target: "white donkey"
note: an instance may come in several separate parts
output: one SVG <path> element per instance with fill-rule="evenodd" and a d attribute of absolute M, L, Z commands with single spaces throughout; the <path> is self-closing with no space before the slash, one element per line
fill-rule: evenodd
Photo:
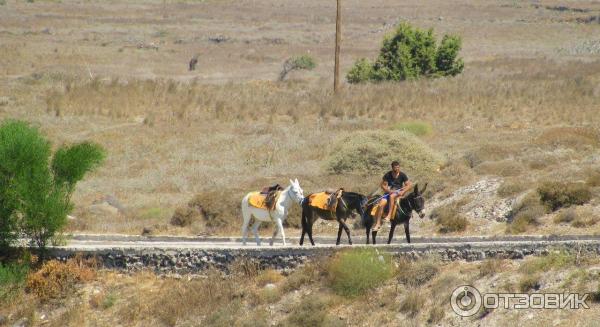
<path fill-rule="evenodd" d="M 273 210 L 269 211 L 265 209 L 257 208 L 249 205 L 249 198 L 252 192 L 247 194 L 242 200 L 241 207 L 243 217 L 242 234 L 242 241 L 245 246 L 248 231 L 248 227 L 251 217 L 255 217 L 255 221 L 252 227 L 257 244 L 260 245 L 260 239 L 258 235 L 258 229 L 262 222 L 274 221 L 276 225 L 272 238 L 269 243 L 272 246 L 277 234 L 281 234 L 284 246 L 286 245 L 285 234 L 283 228 L 283 222 L 287 217 L 291 205 L 295 202 L 301 205 L 304 198 L 302 190 L 297 179 L 293 180 L 295 181 L 290 180 L 290 185 L 283 190 L 281 192 L 277 199 Z"/>

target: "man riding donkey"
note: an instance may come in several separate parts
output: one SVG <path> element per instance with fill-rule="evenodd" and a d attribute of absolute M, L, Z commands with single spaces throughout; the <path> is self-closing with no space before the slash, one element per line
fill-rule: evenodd
<path fill-rule="evenodd" d="M 384 221 L 389 222 L 395 211 L 396 203 L 396 199 L 404 197 L 404 196 L 412 186 L 412 182 L 410 181 L 405 173 L 401 171 L 399 162 L 394 160 L 391 164 L 392 169 L 384 175 L 380 184 L 381 189 L 385 192 L 379 201 L 376 216 L 376 223 L 372 230 L 377 232 L 381 226 L 381 219 L 387 205 L 390 204 Z"/>

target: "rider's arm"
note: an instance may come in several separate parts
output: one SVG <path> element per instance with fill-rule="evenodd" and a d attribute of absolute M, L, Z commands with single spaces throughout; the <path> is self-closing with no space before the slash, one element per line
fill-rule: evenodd
<path fill-rule="evenodd" d="M 401 191 L 400 194 L 400 196 L 402 196 L 411 188 L 412 184 L 412 182 L 410 180 L 406 180 L 408 181 L 405 181 Z"/>
<path fill-rule="evenodd" d="M 391 190 L 386 180 L 382 180 L 380 186 L 384 192 L 389 193 L 391 192 Z"/>

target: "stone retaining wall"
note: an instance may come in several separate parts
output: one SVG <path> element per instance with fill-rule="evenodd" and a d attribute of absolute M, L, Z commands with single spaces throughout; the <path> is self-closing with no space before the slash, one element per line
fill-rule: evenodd
<path fill-rule="evenodd" d="M 212 267 L 228 272 L 235 260 L 245 259 L 255 263 L 262 268 L 271 268 L 283 271 L 288 271 L 315 257 L 330 256 L 337 251 L 350 248 L 348 245 L 339 247 L 276 247 L 217 249 L 196 248 L 182 249 L 136 248 L 116 248 L 96 250 L 71 248 L 54 248 L 50 251 L 51 257 L 64 260 L 79 253 L 86 257 L 96 257 L 101 266 L 108 269 L 114 269 L 132 272 L 147 269 L 153 270 L 157 273 L 197 273 Z M 375 247 L 380 251 L 387 252 L 395 256 L 415 259 L 432 254 L 437 255 L 443 260 L 448 261 L 460 260 L 473 261 L 494 258 L 520 259 L 532 255 L 544 255 L 552 251 L 564 250 L 577 253 L 586 253 L 600 256 L 600 241 L 565 241 L 555 242 L 545 241 L 543 242 L 500 242 L 478 243 L 452 243 L 379 245 Z"/>

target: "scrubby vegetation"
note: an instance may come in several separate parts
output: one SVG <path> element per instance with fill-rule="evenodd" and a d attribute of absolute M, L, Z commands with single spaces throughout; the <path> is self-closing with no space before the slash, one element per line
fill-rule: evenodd
<path fill-rule="evenodd" d="M 279 81 L 283 81 L 289 72 L 296 70 L 313 70 L 316 66 L 316 62 L 314 58 L 309 55 L 302 55 L 289 58 L 284 62 L 282 71 L 279 76 Z"/>
<path fill-rule="evenodd" d="M 394 33 L 385 37 L 377 60 L 372 65 L 366 58 L 359 59 L 346 76 L 349 83 L 359 83 L 367 81 L 399 81 L 424 77 L 454 76 L 462 72 L 464 65 L 462 59 L 457 57 L 462 45 L 461 37 L 446 34 L 438 45 L 432 29 L 426 31 L 413 27 L 407 23 L 401 23 Z"/>
<path fill-rule="evenodd" d="M 540 202 L 540 198 L 537 193 L 531 193 L 527 194 L 514 205 L 507 218 L 509 223 L 506 230 L 509 233 L 522 233 L 539 224 L 538 218 L 539 218 L 548 212 L 547 208 Z"/>
<path fill-rule="evenodd" d="M 431 218 L 435 220 L 437 225 L 439 226 L 439 231 L 443 233 L 447 233 L 460 232 L 465 230 L 469 224 L 467 218 L 463 216 L 459 209 L 458 203 L 452 203 L 444 206 L 436 207 L 431 213 Z"/>
<path fill-rule="evenodd" d="M 440 261 L 433 257 L 428 257 L 422 260 L 414 261 L 401 260 L 397 270 L 398 271 L 397 276 L 398 281 L 403 284 L 410 287 L 419 287 L 427 283 L 438 274 Z"/>
<path fill-rule="evenodd" d="M 354 249 L 348 251 L 342 252 L 332 260 L 328 269 L 328 275 L 331 281 L 331 287 L 337 294 L 345 296 L 358 296 L 380 285 L 393 276 L 394 270 L 393 264 L 389 255 L 384 253 L 380 253 L 375 249 Z"/>
<path fill-rule="evenodd" d="M 541 201 L 550 209 L 554 211 L 562 207 L 568 207 L 572 205 L 580 205 L 584 204 L 590 200 L 592 196 L 589 186 L 584 183 L 548 181 L 539 186 L 537 190 L 540 196 Z"/>
<path fill-rule="evenodd" d="M 392 125 L 392 129 L 396 130 L 405 131 L 414 134 L 415 136 L 422 137 L 431 135 L 433 130 L 432 125 L 426 122 L 416 121 L 412 121 L 408 122 L 402 122 Z"/>
<path fill-rule="evenodd" d="M 7 263 L 0 263 L 0 304 L 10 301 L 15 296 L 24 288 L 25 281 L 27 274 L 29 271 L 29 262 L 9 262 Z"/>
<path fill-rule="evenodd" d="M 449 306 L 450 295 L 457 286 L 468 284 L 474 285 L 482 292 L 497 292 L 501 290 L 544 292 L 569 287 L 588 292 L 596 286 L 597 278 L 591 269 L 598 264 L 598 258 L 585 253 L 569 253 L 558 250 L 541 257 L 529 257 L 521 261 L 490 259 L 483 262 L 458 262 L 442 261 L 433 256 L 417 259 L 396 258 L 355 249 L 316 259 L 286 274 L 270 269 L 260 269 L 254 261 L 239 259 L 231 265 L 228 274 L 212 269 L 205 270 L 198 275 L 156 275 L 150 272 L 123 273 L 107 270 L 93 271 L 93 262 L 77 259 L 65 262 L 51 261 L 29 271 L 20 267 L 10 280 L 22 286 L 13 288 L 11 300 L 1 298 L 0 314 L 7 318 L 9 326 L 24 319 L 43 325 L 80 326 L 92 320 L 97 323 L 110 321 L 114 324 L 154 326 L 206 325 L 213 326 L 362 326 L 374 323 L 396 325 L 411 321 L 416 325 L 436 324 L 449 325 L 457 318 Z M 359 294 L 347 295 L 338 292 L 338 281 L 332 278 L 334 272 L 352 272 L 336 276 L 353 279 L 347 285 L 366 285 L 366 277 L 376 279 Z M 495 321 L 512 321 L 504 310 L 493 310 L 476 319 L 491 319 Z M 546 311 L 542 314 L 552 321 L 566 322 L 580 315 L 567 315 L 563 312 Z M 0 282 L 6 281 L 5 264 L 0 265 Z M 590 302 L 591 310 L 582 310 L 586 313 L 596 310 L 598 303 Z M 30 289 L 24 286 L 25 280 L 35 280 Z M 340 259 L 348 264 L 340 266 Z M 387 278 L 379 278 L 380 272 Z"/>
<path fill-rule="evenodd" d="M 77 257 L 66 262 L 62 262 L 54 260 L 49 261 L 43 264 L 40 269 L 34 272 L 27 277 L 26 286 L 28 291 L 36 295 L 40 300 L 44 301 L 55 298 L 64 297 L 72 292 L 77 284 L 91 281 L 95 276 L 95 272 L 93 269 L 93 262 L 87 262 Z"/>
<path fill-rule="evenodd" d="M 358 132 L 348 136 L 341 137 L 331 151 L 327 164 L 328 169 L 335 173 L 379 173 L 388 169 L 391 162 L 398 159 L 403 170 L 412 175 L 423 176 L 429 176 L 436 173 L 442 162 L 441 157 L 421 140 L 409 132 L 401 131 L 372 131 L 370 132 Z"/>

